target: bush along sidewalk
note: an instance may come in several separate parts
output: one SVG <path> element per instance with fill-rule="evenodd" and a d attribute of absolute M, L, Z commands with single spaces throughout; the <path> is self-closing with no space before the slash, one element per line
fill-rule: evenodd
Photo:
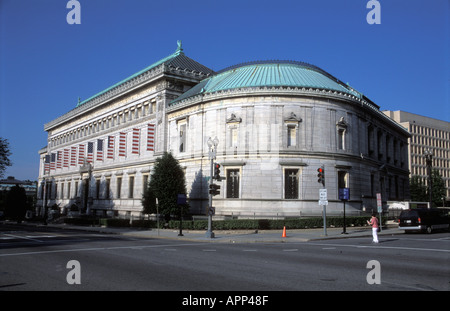
<path fill-rule="evenodd" d="M 309 218 L 289 218 L 276 220 L 272 219 L 243 219 L 221 220 L 216 220 L 212 222 L 212 230 L 276 230 L 285 228 L 288 229 L 298 229 L 319 228 L 323 228 L 323 221 L 322 217 L 313 217 Z M 130 221 L 130 219 L 104 218 L 97 218 L 81 217 L 79 218 L 65 218 L 64 221 L 67 224 L 78 225 L 131 228 L 157 228 L 157 222 L 152 220 L 139 220 L 137 219 Z M 208 220 L 183 220 L 182 225 L 183 229 L 190 230 L 206 230 L 208 226 Z M 352 227 L 367 226 L 368 217 L 364 216 L 350 216 L 346 218 L 346 227 Z M 327 217 L 327 227 L 343 227 L 343 217 Z M 160 228 L 179 229 L 179 220 L 170 220 L 166 227 L 163 221 L 160 222 Z M 387 217 L 382 217 L 383 227 L 386 223 Z"/>
<path fill-rule="evenodd" d="M 322 217 L 316 217 L 312 218 L 289 218 L 280 220 L 264 219 L 244 219 L 222 220 L 212 221 L 212 230 L 237 230 L 241 229 L 260 230 L 283 229 L 284 226 L 287 229 L 298 229 L 319 228 L 323 228 L 323 221 Z M 184 220 L 182 224 L 183 229 L 192 230 L 206 230 L 208 224 L 207 220 L 188 221 Z M 357 227 L 362 226 L 367 226 L 367 220 L 370 218 L 363 216 L 351 216 L 346 218 L 346 226 L 349 227 L 353 226 Z M 327 227 L 343 227 L 344 222 L 343 217 L 327 217 Z M 179 221 L 175 220 L 171 220 L 168 224 L 170 229 L 179 229 Z M 382 225 L 385 226 L 388 217 L 382 217 Z"/>

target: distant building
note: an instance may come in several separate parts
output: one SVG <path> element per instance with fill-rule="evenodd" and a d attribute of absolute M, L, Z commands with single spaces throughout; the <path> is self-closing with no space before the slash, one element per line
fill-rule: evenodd
<path fill-rule="evenodd" d="M 450 123 L 448 122 L 415 114 L 403 111 L 382 111 L 388 116 L 410 131 L 411 136 L 408 142 L 409 148 L 408 147 L 409 168 L 411 176 L 419 176 L 423 178 L 426 184 L 428 175 L 426 166 L 425 151 L 427 148 L 431 149 L 433 156 L 433 161 L 432 168 L 438 170 L 443 179 L 447 190 L 446 195 L 446 200 L 450 200 Z"/>
<path fill-rule="evenodd" d="M 36 195 L 37 187 L 37 183 L 34 181 L 28 181 L 30 180 L 25 181 L 14 179 L 16 178 L 12 176 L 8 176 L 7 179 L 4 179 L 0 180 L 0 191 L 9 191 L 13 186 L 18 185 L 24 188 L 26 192 L 27 196 L 34 196 Z"/>
<path fill-rule="evenodd" d="M 383 201 L 395 199 L 404 200 L 409 198 L 407 142 L 410 135 L 406 129 L 383 114 L 376 104 L 359 92 L 318 67 L 301 62 L 289 61 L 265 61 L 241 64 L 216 72 L 186 56 L 180 45 L 174 53 L 101 92 L 81 102 L 71 111 L 44 125 L 44 129 L 48 132 L 48 145 L 39 151 L 40 159 L 38 205 L 56 205 L 63 207 L 86 206 L 86 212 L 102 215 L 140 215 L 142 210 L 141 200 L 143 191 L 147 185 L 157 158 L 165 152 L 171 152 L 185 170 L 189 203 L 193 214 L 206 214 L 208 202 L 208 185 L 210 170 L 208 139 L 218 137 L 216 162 L 221 164 L 222 174 L 227 180 L 216 182 L 221 186 L 220 193 L 213 199 L 216 215 L 251 216 L 286 216 L 321 215 L 322 207 L 318 204 L 320 184 L 317 177 L 317 168 L 324 166 L 328 199 L 327 214 L 341 215 L 343 205 L 338 196 L 339 188 L 350 188 L 350 199 L 347 203 L 347 212 L 356 214 L 363 210 L 377 209 L 376 193 L 381 193 Z"/>

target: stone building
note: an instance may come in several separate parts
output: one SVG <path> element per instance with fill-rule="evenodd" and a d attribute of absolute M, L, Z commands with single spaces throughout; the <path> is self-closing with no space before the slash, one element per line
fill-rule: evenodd
<path fill-rule="evenodd" d="M 427 185 L 428 174 L 425 155 L 428 148 L 432 154 L 432 167 L 437 170 L 443 179 L 446 189 L 446 200 L 450 200 L 450 123 L 445 121 L 435 119 L 403 111 L 382 111 L 388 116 L 410 131 L 411 136 L 409 140 L 408 146 L 409 169 L 412 176 L 421 176 Z"/>
<path fill-rule="evenodd" d="M 320 215 L 322 208 L 318 203 L 320 184 L 317 180 L 317 168 L 324 166 L 328 196 L 327 214 L 341 214 L 342 204 L 338 196 L 339 188 L 350 188 L 350 199 L 347 204 L 347 214 L 376 209 L 376 193 L 381 193 L 383 200 L 394 199 L 405 200 L 409 195 L 407 142 L 409 135 L 407 130 L 383 114 L 377 105 L 362 94 L 318 67 L 306 63 L 289 61 L 272 61 L 241 64 L 216 72 L 187 57 L 179 44 L 176 52 L 122 81 L 78 104 L 76 108 L 43 126 L 48 133 L 48 145 L 39 152 L 41 157 L 39 197 L 41 205 L 56 203 L 62 207 L 81 206 L 80 210 L 101 215 L 140 215 L 142 208 L 140 199 L 149 179 L 156 158 L 166 151 L 172 152 L 185 170 L 191 214 L 203 214 L 207 211 L 210 168 L 208 139 L 218 137 L 216 161 L 221 165 L 221 175 L 227 179 L 216 183 L 221 186 L 220 194 L 214 197 L 213 204 L 217 215 L 273 217 L 277 216 Z"/>

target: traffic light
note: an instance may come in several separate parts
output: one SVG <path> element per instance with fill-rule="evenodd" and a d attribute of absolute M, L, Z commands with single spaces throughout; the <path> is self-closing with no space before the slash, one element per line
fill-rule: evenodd
<path fill-rule="evenodd" d="M 218 163 L 214 163 L 214 175 L 213 179 L 220 180 L 221 180 L 220 173 L 220 164 Z"/>
<path fill-rule="evenodd" d="M 220 194 L 220 186 L 216 184 L 210 184 L 209 187 L 209 194 L 212 194 L 214 196 Z"/>
<path fill-rule="evenodd" d="M 318 180 L 318 182 L 322 184 L 324 187 L 325 185 L 325 173 L 324 166 L 321 166 L 321 167 L 317 169 L 318 175 L 317 174 Z"/>

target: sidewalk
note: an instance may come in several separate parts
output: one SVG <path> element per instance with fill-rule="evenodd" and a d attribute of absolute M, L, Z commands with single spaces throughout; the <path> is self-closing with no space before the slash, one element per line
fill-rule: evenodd
<path fill-rule="evenodd" d="M 81 230 L 85 231 L 112 234 L 116 234 L 124 236 L 140 238 L 165 239 L 214 243 L 279 243 L 300 242 L 331 239 L 341 239 L 359 237 L 366 237 L 371 241 L 372 234 L 371 227 L 367 226 L 363 227 L 347 227 L 346 234 L 342 234 L 343 228 L 327 228 L 327 234 L 325 237 L 323 228 L 307 229 L 298 229 L 286 230 L 286 237 L 282 238 L 282 230 L 259 230 L 256 234 L 255 230 L 220 230 L 214 231 L 215 238 L 211 239 L 206 237 L 206 231 L 182 230 L 183 236 L 179 236 L 179 230 L 169 229 L 147 229 L 125 228 L 112 228 L 100 227 L 78 226 L 62 224 L 48 224 L 47 227 L 51 227 L 72 230 Z M 386 236 L 403 233 L 403 231 L 398 229 L 397 223 L 388 223 L 387 227 L 382 229 L 379 235 L 381 240 Z M 41 224 L 24 223 L 24 225 L 33 225 L 41 227 L 46 227 Z"/>

